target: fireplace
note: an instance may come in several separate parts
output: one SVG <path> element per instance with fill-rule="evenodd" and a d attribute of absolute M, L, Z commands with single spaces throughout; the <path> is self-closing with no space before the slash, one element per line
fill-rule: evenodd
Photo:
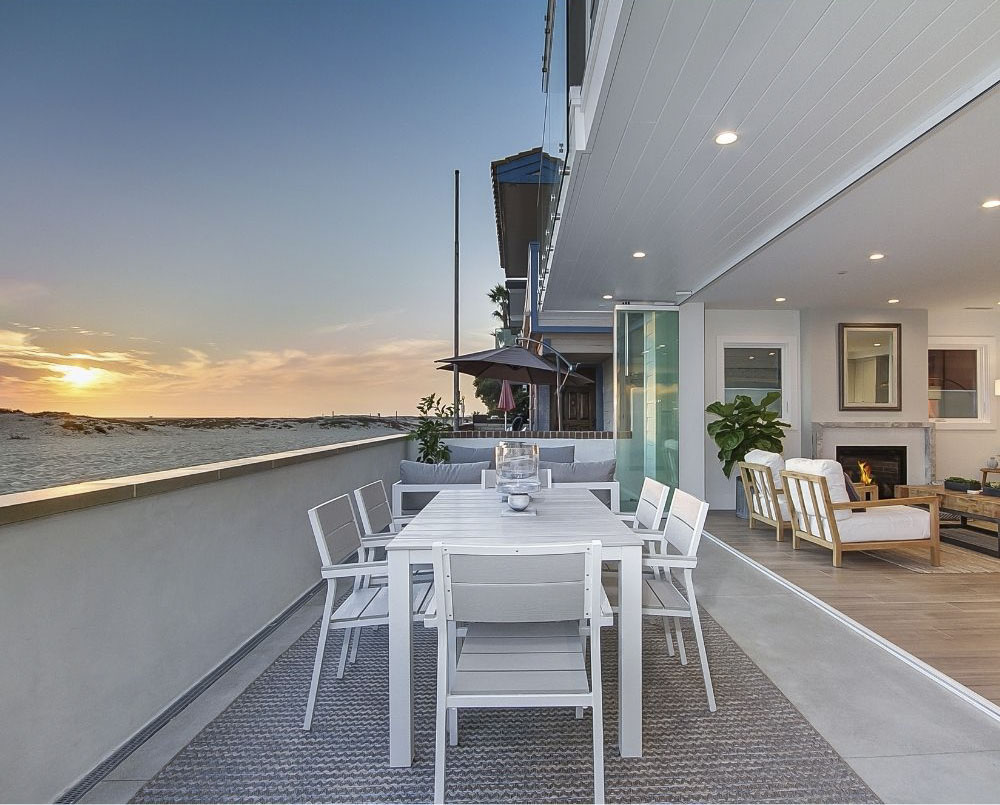
<path fill-rule="evenodd" d="M 861 482 L 861 472 L 860 462 L 868 463 L 873 481 L 878 487 L 880 499 L 893 498 L 896 484 L 907 484 L 907 458 L 905 446 L 851 446 L 837 445 L 836 450 L 836 459 L 854 482 Z"/>

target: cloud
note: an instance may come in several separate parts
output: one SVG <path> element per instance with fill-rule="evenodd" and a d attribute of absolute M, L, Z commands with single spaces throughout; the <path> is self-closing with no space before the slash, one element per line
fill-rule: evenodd
<path fill-rule="evenodd" d="M 0 389 L 6 406 L 67 407 L 67 398 L 78 406 L 84 402 L 101 403 L 101 412 L 135 413 L 124 406 L 142 406 L 140 410 L 231 413 L 244 413 L 265 408 L 314 412 L 318 410 L 412 410 L 414 402 L 430 390 L 441 391 L 450 385 L 450 377 L 436 371 L 435 360 L 449 355 L 452 349 L 446 339 L 408 338 L 377 341 L 362 349 L 335 349 L 308 351 L 301 349 L 251 349 L 222 357 L 190 345 L 167 355 L 140 349 L 63 351 L 45 347 L 42 334 L 0 329 Z M 92 381 L 81 385 L 72 382 L 82 377 Z M 69 368 L 92 371 L 82 374 Z"/>

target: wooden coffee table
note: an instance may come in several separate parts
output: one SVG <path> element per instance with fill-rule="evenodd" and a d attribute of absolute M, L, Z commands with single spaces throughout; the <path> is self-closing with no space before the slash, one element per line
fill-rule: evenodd
<path fill-rule="evenodd" d="M 1000 557 L 1000 535 L 996 532 L 969 525 L 968 519 L 997 523 L 1000 528 L 1000 497 L 988 496 L 983 494 L 971 495 L 967 493 L 947 490 L 941 485 L 900 485 L 895 488 L 895 495 L 898 499 L 913 496 L 937 495 L 940 502 L 940 511 L 949 513 L 959 516 L 960 522 L 954 525 L 992 537 L 997 540 L 997 548 L 993 551 L 974 543 L 949 536 L 946 532 L 948 524 L 945 520 L 941 522 L 941 539 L 977 551 Z"/>
<path fill-rule="evenodd" d="M 982 480 L 982 484 L 985 486 L 986 483 L 990 474 L 1000 474 L 1000 467 L 995 468 L 981 468 Z"/>

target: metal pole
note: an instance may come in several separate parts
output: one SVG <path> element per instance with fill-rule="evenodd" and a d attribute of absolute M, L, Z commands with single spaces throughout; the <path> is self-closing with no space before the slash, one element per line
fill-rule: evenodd
<path fill-rule="evenodd" d="M 459 355 L 459 204 L 460 172 L 456 168 L 454 179 L 455 183 L 454 192 L 454 339 L 454 355 Z M 458 366 L 456 363 L 453 367 L 453 394 L 454 416 L 453 429 L 458 432 L 460 425 L 459 399 L 460 401 L 459 372 Z"/>

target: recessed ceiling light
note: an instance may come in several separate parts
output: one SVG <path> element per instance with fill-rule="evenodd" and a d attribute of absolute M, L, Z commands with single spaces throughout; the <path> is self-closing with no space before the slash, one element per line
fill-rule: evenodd
<path fill-rule="evenodd" d="M 646 257 L 646 253 L 642 251 L 637 251 L 632 254 L 632 258 L 639 259 L 644 258 Z"/>
<path fill-rule="evenodd" d="M 737 141 L 738 135 L 732 131 L 722 131 L 715 138 L 715 142 L 720 145 L 726 145 L 731 144 Z"/>
<path fill-rule="evenodd" d="M 776 297 L 774 301 L 777 302 L 784 302 L 786 301 L 786 297 Z"/>
<path fill-rule="evenodd" d="M 769 356 L 775 356 L 776 353 L 774 352 L 768 352 Z"/>
<path fill-rule="evenodd" d="M 692 295 L 693 291 L 682 290 L 681 291 L 677 291 L 676 290 L 675 295 L 681 296 L 685 296 Z"/>
<path fill-rule="evenodd" d="M 875 347 L 880 347 L 882 343 L 878 342 L 874 342 L 873 345 Z"/>
<path fill-rule="evenodd" d="M 887 300 L 888 304 L 894 304 L 899 303 L 900 299 L 893 298 Z"/>
<path fill-rule="evenodd" d="M 884 253 L 876 252 L 869 255 L 869 260 L 880 260 L 885 257 Z"/>
<path fill-rule="evenodd" d="M 605 294 L 601 297 L 605 300 L 609 300 L 613 299 L 613 295 L 611 294 Z"/>
<path fill-rule="evenodd" d="M 1000 199 L 997 199 L 989 199 L 983 202 L 981 206 L 988 209 L 993 208 L 1000 207 Z"/>
<path fill-rule="evenodd" d="M 754 360 L 755 358 L 755 356 L 751 355 L 747 357 L 750 360 Z"/>

